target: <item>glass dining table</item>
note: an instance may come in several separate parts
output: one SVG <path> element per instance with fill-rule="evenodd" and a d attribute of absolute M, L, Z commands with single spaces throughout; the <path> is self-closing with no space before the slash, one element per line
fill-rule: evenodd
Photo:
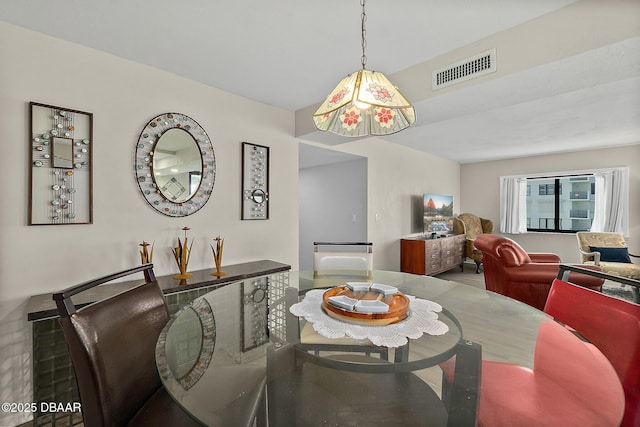
<path fill-rule="evenodd" d="M 290 272 L 264 282 L 238 282 L 219 287 L 195 300 L 174 315 L 161 333 L 156 348 L 156 363 L 164 386 L 173 399 L 202 424 L 208 426 L 251 425 L 251 419 L 261 411 L 261 406 L 268 400 L 270 425 L 304 424 L 299 421 L 273 422 L 274 404 L 285 406 L 284 412 L 290 412 L 294 401 L 269 394 L 277 388 L 266 387 L 270 377 L 279 377 L 279 371 L 293 369 L 273 356 L 285 348 L 293 348 L 307 360 L 337 372 L 389 375 L 410 373 L 428 385 L 436 398 L 443 397 L 443 378 L 441 365 L 451 359 L 460 343 L 472 344 L 481 350 L 481 359 L 511 363 L 532 368 L 537 332 L 541 324 L 552 320 L 546 314 L 518 301 L 478 288 L 433 277 L 386 271 L 374 271 L 370 283 L 385 285 L 410 299 L 408 318 L 390 324 L 368 326 L 327 314 L 327 309 L 321 309 L 323 292 L 355 281 L 346 277 L 314 277 L 313 272 Z M 349 393 L 351 374 L 332 376 L 331 388 Z M 342 425 L 338 420 L 318 420 L 318 424 Z M 400 405 L 416 405 L 415 399 L 400 399 Z M 421 425 L 447 425 L 435 417 L 433 422 Z M 366 356 L 354 356 L 360 348 Z M 305 392 L 305 381 L 297 385 Z"/>

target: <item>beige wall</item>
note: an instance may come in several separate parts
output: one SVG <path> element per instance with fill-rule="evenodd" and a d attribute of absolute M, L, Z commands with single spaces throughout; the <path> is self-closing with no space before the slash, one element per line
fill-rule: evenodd
<path fill-rule="evenodd" d="M 214 265 L 209 244 L 217 234 L 225 238 L 224 265 L 263 258 L 291 264 L 296 270 L 298 261 L 297 142 L 293 137 L 294 113 L 255 102 L 164 72 L 0 22 L 0 110 L 2 114 L 0 169 L 4 206 L 0 214 L 0 395 L 2 402 L 28 402 L 32 400 L 30 379 L 31 355 L 29 330 L 26 323 L 25 302 L 30 295 L 52 292 L 95 277 L 139 264 L 138 245 L 142 240 L 155 241 L 154 262 L 158 276 L 177 272 L 170 250 L 184 225 L 190 227 L 189 236 L 195 240 L 189 269 L 210 268 Z M 28 101 L 33 101 L 94 113 L 94 221 L 93 225 L 28 226 L 29 144 Z M 141 196 L 134 178 L 133 160 L 137 139 L 147 120 L 164 112 L 183 112 L 198 121 L 212 140 L 217 161 L 217 172 L 213 194 L 206 205 L 198 212 L 182 219 L 163 216 L 152 209 Z M 241 176 L 240 169 L 242 140 L 271 146 L 271 219 L 267 221 L 240 221 Z M 16 425 L 25 418 L 0 413 L 0 426 Z"/>
<path fill-rule="evenodd" d="M 631 253 L 640 254 L 640 144 L 628 146 L 553 155 L 469 164 L 461 165 L 461 211 L 468 211 L 493 220 L 499 232 L 499 176 L 593 169 L 628 166 L 630 170 L 629 201 L 629 234 L 628 242 Z M 576 238 L 574 234 L 546 233 L 528 233 L 508 236 L 522 245 L 526 250 L 536 252 L 556 252 L 564 262 L 579 262 Z"/>
<path fill-rule="evenodd" d="M 213 264 L 209 244 L 215 235 L 225 237 L 224 265 L 266 258 L 298 266 L 298 144 L 294 136 L 294 114 L 230 94 L 171 74 L 0 22 L 0 40 L 12 40 L 0 45 L 0 109 L 2 113 L 0 171 L 3 184 L 5 207 L 0 215 L 0 377 L 0 396 L 4 402 L 31 402 L 31 338 L 26 316 L 26 301 L 32 295 L 52 292 L 77 283 L 138 264 L 138 242 L 155 241 L 154 263 L 158 275 L 175 273 L 175 267 L 170 250 L 185 225 L 191 228 L 189 235 L 195 241 L 189 269 L 211 268 Z M 28 105 L 31 101 L 94 113 L 94 221 L 93 225 L 28 226 L 29 144 Z M 141 196 L 134 178 L 133 160 L 137 139 L 147 120 L 164 112 L 182 112 L 192 117 L 206 130 L 214 145 L 217 167 L 214 191 L 207 205 L 195 214 L 182 219 L 163 216 L 152 209 Z M 452 194 L 459 200 L 460 167 L 457 163 L 374 139 L 340 145 L 338 150 L 368 157 L 368 238 L 376 244 L 375 268 L 399 270 L 399 238 L 411 233 L 411 198 L 428 191 Z M 270 221 L 240 221 L 240 144 L 243 140 L 271 147 Z M 11 426 L 27 420 L 29 415 L 0 414 L 0 426 Z"/>
<path fill-rule="evenodd" d="M 421 196 L 426 192 L 454 195 L 454 204 L 460 200 L 460 164 L 378 139 L 372 138 L 342 145 L 336 147 L 347 152 L 368 157 L 368 239 L 374 243 L 374 268 L 378 269 L 400 271 L 400 239 L 412 234 L 412 197 Z"/>

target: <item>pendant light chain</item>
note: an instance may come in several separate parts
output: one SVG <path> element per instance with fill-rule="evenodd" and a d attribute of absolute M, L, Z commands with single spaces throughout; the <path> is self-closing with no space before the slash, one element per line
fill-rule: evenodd
<path fill-rule="evenodd" d="M 362 55 L 361 60 L 362 68 L 364 71 L 367 60 L 365 53 L 366 41 L 366 31 L 365 24 L 367 17 L 365 10 L 365 0 L 360 1 L 362 7 L 361 20 L 361 35 Z"/>
<path fill-rule="evenodd" d="M 313 122 L 318 130 L 331 132 L 338 135 L 350 137 L 382 136 L 398 132 L 412 125 L 416 119 L 414 106 L 401 94 L 396 86 L 381 72 L 370 71 L 366 69 L 367 58 L 366 53 L 366 27 L 367 15 L 365 9 L 366 0 L 359 0 L 361 7 L 361 69 L 344 77 L 329 94 L 313 115 Z"/>

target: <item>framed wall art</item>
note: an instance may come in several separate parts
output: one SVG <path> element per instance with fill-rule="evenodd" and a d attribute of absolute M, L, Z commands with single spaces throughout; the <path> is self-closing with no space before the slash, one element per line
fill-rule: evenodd
<path fill-rule="evenodd" d="M 30 176 L 29 225 L 46 225 L 91 224 L 93 219 L 92 198 L 93 114 L 68 108 L 30 102 Z"/>
<path fill-rule="evenodd" d="M 242 147 L 242 220 L 264 220 L 269 219 L 269 147 L 243 142 Z"/>

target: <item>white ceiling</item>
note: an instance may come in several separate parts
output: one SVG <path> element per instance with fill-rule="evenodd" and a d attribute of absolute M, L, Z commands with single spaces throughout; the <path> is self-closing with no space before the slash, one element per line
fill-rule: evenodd
<path fill-rule="evenodd" d="M 224 1 L 202 0 L 99 0 L 4 0 L 0 19 L 8 22 L 139 62 L 292 112 L 321 102 L 341 77 L 360 68 L 360 5 L 358 0 L 242 0 Z M 636 37 L 602 46 L 577 55 L 431 97 L 414 101 L 418 118 L 414 127 L 384 139 L 463 163 L 640 143 L 640 16 Z M 494 34 L 510 29 L 571 4 L 577 0 L 367 0 L 367 68 L 394 74 Z M 330 134 L 310 132 L 300 138 L 332 145 L 346 140 Z M 638 0 L 616 0 L 602 3 L 602 7 L 615 7 L 616 3 Z M 399 88 L 408 96 L 412 88 Z"/>

